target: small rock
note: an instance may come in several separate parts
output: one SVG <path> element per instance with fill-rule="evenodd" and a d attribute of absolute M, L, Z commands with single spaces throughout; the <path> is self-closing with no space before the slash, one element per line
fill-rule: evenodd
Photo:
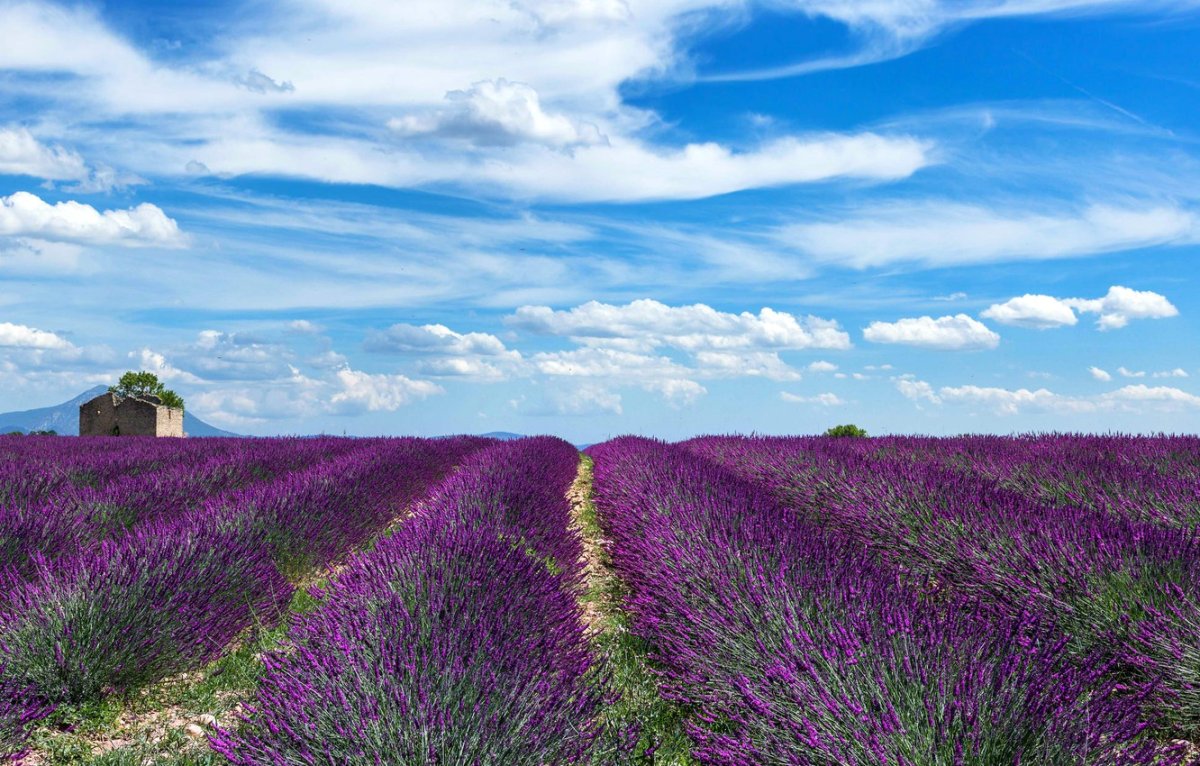
<path fill-rule="evenodd" d="M 193 723 L 189 723 L 184 728 L 185 733 L 191 738 L 198 739 L 205 735 L 204 729 L 200 725 Z"/>
<path fill-rule="evenodd" d="M 215 728 L 217 722 L 215 716 L 208 714 L 203 714 L 197 717 L 197 722 L 203 726 L 210 728 Z"/>

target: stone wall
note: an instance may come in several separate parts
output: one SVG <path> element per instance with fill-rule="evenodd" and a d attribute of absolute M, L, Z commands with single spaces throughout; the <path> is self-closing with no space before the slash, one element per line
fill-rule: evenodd
<path fill-rule="evenodd" d="M 111 393 L 104 393 L 85 403 L 80 405 L 80 415 L 79 432 L 81 436 L 92 435 L 112 435 L 117 424 L 116 413 L 116 396 Z"/>
<path fill-rule="evenodd" d="M 156 435 L 163 437 L 184 437 L 184 409 L 161 406 L 156 407 Z"/>
<path fill-rule="evenodd" d="M 183 437 L 183 410 L 132 397 L 121 399 L 111 393 L 105 393 L 80 406 L 80 435 L 138 435 L 176 437 Z"/>

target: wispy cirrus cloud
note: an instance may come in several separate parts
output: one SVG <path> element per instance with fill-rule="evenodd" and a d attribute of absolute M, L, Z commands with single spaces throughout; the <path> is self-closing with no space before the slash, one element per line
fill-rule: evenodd
<path fill-rule="evenodd" d="M 787 225 L 775 232 L 778 241 L 824 263 L 860 269 L 907 263 L 928 266 L 964 265 L 1013 260 L 1035 260 L 1070 257 L 1164 245 L 1180 245 L 1195 242 L 1200 235 L 1200 220 L 1193 211 L 1182 206 L 1153 203 L 1133 206 L 1092 205 L 1081 210 L 1065 210 L 1052 214 L 934 200 L 918 202 L 885 204 L 829 221 Z"/>
<path fill-rule="evenodd" d="M 992 19 L 1028 16 L 1099 15 L 1110 13 L 1186 13 L 1200 7 L 1194 0 L 1173 1 L 1169 0 L 1026 0 L 876 0 L 867 3 L 853 0 L 774 0 L 771 4 L 774 8 L 841 22 L 856 35 L 858 46 L 849 52 L 813 57 L 773 65 L 703 75 L 700 80 L 711 82 L 747 82 L 794 77 L 817 72 L 863 66 L 902 57 L 922 48 L 941 33 L 969 23 Z"/>

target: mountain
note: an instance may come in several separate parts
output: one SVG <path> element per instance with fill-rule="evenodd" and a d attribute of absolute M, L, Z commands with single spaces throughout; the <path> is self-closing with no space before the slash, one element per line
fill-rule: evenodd
<path fill-rule="evenodd" d="M 491 438 L 503 441 L 509 441 L 524 438 L 524 435 L 511 432 L 499 431 L 495 431 L 482 434 L 480 436 Z M 4 416 L 0 416 L 0 420 L 2 420 Z"/>
<path fill-rule="evenodd" d="M 96 386 L 59 405 L 17 412 L 0 413 L 0 434 L 16 431 L 25 432 L 37 430 L 53 430 L 62 435 L 78 435 L 79 423 L 79 406 L 107 390 L 107 386 Z M 184 431 L 189 436 L 233 437 L 238 435 L 213 427 L 185 410 L 184 421 Z"/>

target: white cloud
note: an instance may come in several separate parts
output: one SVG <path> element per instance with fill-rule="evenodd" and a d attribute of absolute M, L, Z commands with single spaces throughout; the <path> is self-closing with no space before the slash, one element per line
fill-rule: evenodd
<path fill-rule="evenodd" d="M 288 328 L 291 332 L 302 335 L 314 335 L 318 334 L 323 330 L 320 326 L 310 320 L 298 319 L 288 323 Z"/>
<path fill-rule="evenodd" d="M 832 363 L 824 360 L 819 360 L 813 362 L 808 365 L 808 370 L 815 373 L 828 373 L 838 371 L 838 365 Z"/>
<path fill-rule="evenodd" d="M 665 356 L 652 356 L 608 348 L 581 348 L 565 351 L 537 353 L 531 356 L 531 362 L 538 371 L 546 375 L 568 377 L 594 377 L 620 379 L 667 379 L 684 378 L 690 375 L 692 371 Z"/>
<path fill-rule="evenodd" d="M 1119 366 L 1117 371 L 1122 377 L 1131 378 L 1142 378 L 1146 376 L 1146 371 L 1137 371 L 1131 370 L 1123 366 Z"/>
<path fill-rule="evenodd" d="M 1133 206 L 1094 205 L 1081 211 L 1054 215 L 1038 212 L 1007 211 L 952 202 L 931 201 L 918 204 L 899 204 L 878 208 L 868 215 L 851 216 L 832 222 L 795 224 L 779 229 L 775 236 L 782 242 L 820 261 L 860 269 L 905 262 L 936 266 L 1080 256 L 1168 244 L 1185 244 L 1197 240 L 1200 225 L 1195 214 L 1181 207 L 1152 204 Z"/>
<path fill-rule="evenodd" d="M 138 351 L 128 353 L 128 358 L 133 361 L 137 369 L 152 372 L 165 382 L 173 382 L 196 383 L 200 382 L 199 378 L 191 373 L 179 369 L 169 362 L 163 354 L 147 348 L 143 348 Z"/>
<path fill-rule="evenodd" d="M 1112 380 L 1112 375 L 1106 371 L 1095 366 L 1092 366 L 1088 368 L 1091 375 L 1094 379 L 1101 381 L 1107 382 Z"/>
<path fill-rule="evenodd" d="M 511 326 L 536 333 L 569 337 L 578 342 L 603 344 L 615 340 L 632 342 L 646 349 L 668 346 L 689 351 L 724 351 L 742 349 L 845 349 L 851 346 L 849 337 L 835 321 L 811 316 L 798 318 L 788 313 L 764 308 L 756 315 L 749 312 L 738 314 L 721 312 L 703 304 L 672 307 L 653 300 L 641 299 L 622 306 L 591 301 L 566 311 L 557 311 L 545 306 L 522 306 L 507 321 Z"/>
<path fill-rule="evenodd" d="M 479 145 L 511 145 L 528 142 L 540 144 L 554 148 L 563 148 L 604 143 L 608 140 L 594 125 L 575 122 L 563 114 L 548 113 L 543 109 L 537 92 L 527 84 L 511 82 L 502 78 L 474 83 L 468 91 L 456 90 L 445 94 L 450 107 L 425 113 L 395 118 L 389 121 L 388 127 L 401 136 L 432 136 L 466 140 Z"/>
<path fill-rule="evenodd" d="M 896 380 L 897 389 L 913 402 L 923 400 L 935 404 L 981 405 L 1000 415 L 1014 415 L 1024 411 L 1048 412 L 1062 414 L 1073 414 L 1118 411 L 1138 412 L 1148 407 L 1162 411 L 1169 411 L 1193 407 L 1200 408 L 1200 397 L 1176 388 L 1163 386 L 1151 387 L 1142 384 L 1128 385 L 1116 390 L 1089 396 L 1074 396 L 1059 394 L 1044 388 L 1033 390 L 1023 388 L 1015 389 L 971 385 L 957 386 L 943 386 L 935 391 L 927 382 L 909 378 Z"/>
<path fill-rule="evenodd" d="M 0 127 L 0 174 L 29 175 L 49 181 L 70 181 L 75 182 L 66 188 L 70 191 L 99 192 L 144 183 L 143 179 L 131 174 L 121 174 L 106 166 L 90 167 L 78 153 L 58 145 L 49 145 L 40 141 L 25 127 Z"/>
<path fill-rule="evenodd" d="M 1093 299 L 1064 299 L 1066 304 L 1081 312 L 1098 314 L 1097 327 L 1103 331 L 1125 327 L 1131 319 L 1154 319 L 1178 316 L 1178 310 L 1165 296 L 1151 291 L 1139 291 L 1121 286 L 1112 286 L 1103 298 Z"/>
<path fill-rule="evenodd" d="M 533 152 L 522 162 L 497 162 L 462 167 L 437 180 L 464 182 L 498 189 L 517 196 L 575 202 L 620 202 L 698 199 L 745 190 L 842 179 L 891 180 L 904 179 L 931 162 L 932 143 L 905 136 L 895 137 L 864 133 L 851 135 L 824 135 L 791 137 L 774 140 L 747 151 L 737 151 L 713 142 L 689 144 L 680 149 L 653 147 L 636 140 L 612 135 L 608 144 L 578 147 L 570 156 L 559 152 Z"/>
<path fill-rule="evenodd" d="M 1098 299 L 1060 298 L 1046 295 L 1028 294 L 992 306 L 981 312 L 981 316 L 1006 324 L 1045 329 L 1075 325 L 1077 321 L 1075 312 L 1099 314 L 1097 325 L 1102 331 L 1124 327 L 1132 319 L 1176 317 L 1178 311 L 1165 296 L 1149 291 L 1139 291 L 1121 286 L 1111 286 L 1106 295 Z"/>
<path fill-rule="evenodd" d="M 822 16 L 846 25 L 861 40 L 861 47 L 848 53 L 811 58 L 781 65 L 722 73 L 704 78 L 710 81 L 752 81 L 790 77 L 827 70 L 861 66 L 904 56 L 920 48 L 945 29 L 971 22 L 992 18 L 1077 14 L 1185 12 L 1197 5 L 1192 0 L 1002 0 L 780 0 L 773 5 L 813 16 Z"/>
<path fill-rule="evenodd" d="M 653 356 L 609 348 L 585 347 L 566 351 L 537 353 L 530 357 L 532 368 L 549 377 L 585 379 L 581 385 L 589 391 L 609 391 L 616 386 L 635 386 L 658 394 L 673 406 L 688 405 L 708 392 L 702 385 L 691 379 L 701 372 L 686 367 L 665 356 Z"/>
<path fill-rule="evenodd" d="M 531 415 L 593 415 L 601 413 L 621 415 L 623 411 L 621 395 L 605 386 L 597 383 L 585 383 L 569 388 L 555 388 L 547 392 L 545 403 L 535 407 L 524 406 L 520 399 L 513 404 Z"/>
<path fill-rule="evenodd" d="M 812 396 L 804 396 L 793 394 L 789 392 L 781 392 L 780 395 L 781 400 L 791 403 L 808 404 L 815 404 L 828 407 L 845 405 L 846 402 L 834 393 L 828 392 L 819 394 Z"/>
<path fill-rule="evenodd" d="M 423 360 L 419 363 L 419 369 L 424 373 L 436 376 L 457 377 L 482 382 L 507 380 L 511 374 L 511 370 L 477 357 L 442 357 Z"/>
<path fill-rule="evenodd" d="M 362 1 L 297 0 L 283 13 L 226 32 L 219 57 L 175 64 L 150 58 L 109 29 L 93 10 L 20 2 L 0 6 L 0 25 L 9 43 L 0 54 L 0 68 L 21 74 L 66 73 L 65 83 L 26 82 L 23 87 L 99 118 L 112 117 L 102 143 L 126 165 L 148 174 L 208 172 L 220 175 L 265 174 L 396 187 L 452 184 L 526 198 L 586 201 L 692 199 L 752 188 L 838 179 L 890 180 L 905 177 L 931 162 L 931 143 L 906 135 L 851 134 L 792 135 L 746 150 L 704 141 L 679 147 L 647 140 L 657 115 L 623 104 L 621 85 L 633 78 L 679 71 L 685 57 L 677 47 L 679 15 L 702 9 L 732 10 L 726 0 L 655 0 L 631 6 L 611 0 L 481 3 L 464 0 L 408 0 L 401 11 Z M 282 106 L 328 115 L 346 129 L 339 135 L 307 133 L 273 119 L 272 111 Z M 462 135 L 473 142 L 470 152 L 428 141 L 394 141 L 396 134 Z M 393 131 L 382 130 L 387 115 L 393 116 Z"/>
<path fill-rule="evenodd" d="M 757 351 L 746 352 L 701 351 L 693 355 L 699 373 L 707 376 L 718 377 L 761 377 L 778 381 L 792 381 L 801 379 L 801 374 L 782 360 L 776 352 Z"/>
<path fill-rule="evenodd" d="M 38 141 L 26 128 L 20 127 L 0 128 L 0 174 L 27 175 L 49 180 L 82 180 L 88 177 L 88 168 L 79 154 L 59 146 L 48 146 Z"/>
<path fill-rule="evenodd" d="M 29 192 L 16 192 L 9 196 L 0 198 L 0 236 L 21 236 L 95 244 L 121 244 L 133 246 L 151 246 L 180 247 L 185 244 L 185 239 L 176 222 L 155 205 L 144 203 L 130 209 L 100 211 L 89 205 L 73 201 L 60 202 L 51 205 Z"/>
<path fill-rule="evenodd" d="M 899 392 L 907 398 L 915 402 L 924 400 L 935 404 L 940 403 L 940 399 L 928 382 L 905 377 L 899 377 L 894 382 Z"/>
<path fill-rule="evenodd" d="M 1152 377 L 1157 378 L 1186 378 L 1190 377 L 1189 373 L 1182 368 L 1177 368 L 1153 373 Z"/>
<path fill-rule="evenodd" d="M 941 350 L 971 350 L 996 348 L 1001 337 L 978 321 L 964 314 L 958 314 L 953 316 L 945 316 L 935 319 L 928 316 L 901 319 L 891 323 L 876 321 L 863 330 L 864 338 L 870 342 L 898 344 Z"/>
<path fill-rule="evenodd" d="M 365 344 L 367 350 L 381 352 L 493 356 L 520 356 L 515 352 L 509 351 L 501 340 L 494 335 L 479 332 L 459 333 L 441 324 L 430 324 L 419 326 L 408 324 L 395 324 L 384 331 L 369 331 Z"/>
<path fill-rule="evenodd" d="M 1043 329 L 1075 325 L 1078 320 L 1072 308 L 1061 300 L 1048 295 L 1026 294 L 999 304 L 994 304 L 980 313 L 982 317 L 1004 324 Z"/>
<path fill-rule="evenodd" d="M 329 401 L 333 410 L 340 413 L 393 411 L 416 400 L 444 392 L 441 387 L 428 381 L 416 380 L 397 374 L 373 374 L 344 368 L 335 374 L 341 389 L 332 395 Z"/>
<path fill-rule="evenodd" d="M 1200 407 L 1200 397 L 1173 387 L 1159 386 L 1152 387 L 1140 384 L 1126 386 L 1105 396 L 1107 402 L 1124 402 L 1129 403 L 1144 402 L 1157 403 L 1169 407 L 1173 405 L 1185 405 L 1191 407 Z"/>
<path fill-rule="evenodd" d="M 939 396 L 942 401 L 947 402 L 983 404 L 993 409 L 999 414 L 1012 415 L 1025 408 L 1060 411 L 1078 411 L 1095 409 L 1094 405 L 1086 401 L 1060 396 L 1044 388 L 1033 391 L 1024 388 L 1012 390 L 996 387 L 983 387 L 972 385 L 955 387 L 942 387 L 939 391 Z"/>
<path fill-rule="evenodd" d="M 707 389 L 695 381 L 684 379 L 660 379 L 647 381 L 642 384 L 644 389 L 660 394 L 670 405 L 677 407 L 689 406 L 695 403 L 698 399 L 707 394 Z"/>
<path fill-rule="evenodd" d="M 2 321 L 0 325 L 0 347 L 11 348 L 53 350 L 65 350 L 73 348 L 71 343 L 55 333 L 17 324 Z"/>

